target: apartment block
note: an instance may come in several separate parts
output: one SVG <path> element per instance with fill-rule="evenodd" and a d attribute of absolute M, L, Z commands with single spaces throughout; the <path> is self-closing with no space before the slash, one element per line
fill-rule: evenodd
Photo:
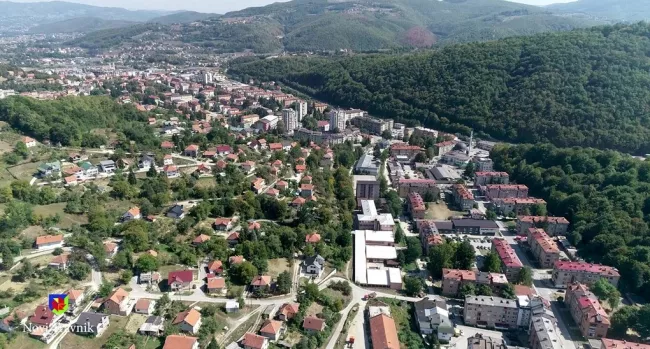
<path fill-rule="evenodd" d="M 427 193 L 431 193 L 434 198 L 438 198 L 440 194 L 439 188 L 436 185 L 436 181 L 432 179 L 412 179 L 400 178 L 397 182 L 397 188 L 399 196 L 403 198 L 407 197 L 411 193 L 417 193 L 423 196 Z"/>
<path fill-rule="evenodd" d="M 465 298 L 464 315 L 464 321 L 466 325 L 500 329 L 516 329 L 518 326 L 518 310 L 517 301 L 498 297 L 478 296 L 468 296 Z"/>
<path fill-rule="evenodd" d="M 573 283 L 567 287 L 565 298 L 565 303 L 568 307 L 572 317 L 578 326 L 583 336 L 589 338 L 604 338 L 610 326 L 610 320 L 608 315 L 604 309 L 600 304 L 597 297 L 591 292 L 585 284 L 577 283 Z"/>
<path fill-rule="evenodd" d="M 502 270 L 506 276 L 508 280 L 516 280 L 522 268 L 524 267 L 523 264 L 517 255 L 515 251 L 505 239 L 498 239 L 496 238 L 492 240 L 492 251 L 498 254 L 501 261 Z"/>
<path fill-rule="evenodd" d="M 466 284 L 483 285 L 487 285 L 497 291 L 503 287 L 508 282 L 506 275 L 498 273 L 492 273 L 472 271 L 468 270 L 450 269 L 443 269 L 442 284 L 442 294 L 445 296 L 455 297 L 460 293 L 462 286 Z"/>
<path fill-rule="evenodd" d="M 516 228 L 519 235 L 526 235 L 530 228 L 543 228 L 547 233 L 550 236 L 566 235 L 570 223 L 567 219 L 563 217 L 541 216 L 519 216 L 517 219 L 517 223 Z"/>
<path fill-rule="evenodd" d="M 491 200 L 499 198 L 503 199 L 506 198 L 528 198 L 528 187 L 524 185 L 504 184 L 488 184 L 484 186 L 481 186 L 481 190 L 484 194 L 487 197 Z"/>
<path fill-rule="evenodd" d="M 605 279 L 613 285 L 617 287 L 620 275 L 617 269 L 612 267 L 603 265 L 577 261 L 557 261 L 554 266 L 551 280 L 556 287 L 566 287 L 573 282 L 577 282 L 585 284 L 592 284 L 601 278 Z"/>
<path fill-rule="evenodd" d="M 496 172 L 476 171 L 475 174 L 474 184 L 477 186 L 484 186 L 492 184 L 509 184 L 509 174 L 505 172 Z"/>
<path fill-rule="evenodd" d="M 455 203 L 463 210 L 470 210 L 473 206 L 475 202 L 473 194 L 462 184 L 454 184 L 452 188 L 452 192 Z"/>
<path fill-rule="evenodd" d="M 424 219 L 426 211 L 426 207 L 424 202 L 420 194 L 416 193 L 412 193 L 408 195 L 407 202 L 408 209 L 413 219 Z"/>
<path fill-rule="evenodd" d="M 560 260 L 560 250 L 555 242 L 552 238 L 548 236 L 544 230 L 539 228 L 529 228 L 528 241 L 533 254 L 542 268 L 552 268 L 556 262 Z"/>

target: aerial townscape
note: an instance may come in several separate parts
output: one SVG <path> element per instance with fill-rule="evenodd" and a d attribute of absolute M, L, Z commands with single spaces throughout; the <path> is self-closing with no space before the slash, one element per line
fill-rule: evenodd
<path fill-rule="evenodd" d="M 136 1 L 133 10 L 62 2 L 0 3 L 0 349 L 578 349 L 650 349 L 650 23 L 650 5 L 644 1 L 583 0 L 540 7 L 499 0 L 308 0 L 296 0 L 228 11 L 217 3 L 213 13 L 171 10 Z"/>

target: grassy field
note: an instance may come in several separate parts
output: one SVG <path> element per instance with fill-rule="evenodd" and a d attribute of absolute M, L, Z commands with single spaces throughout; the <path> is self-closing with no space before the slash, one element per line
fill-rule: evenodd
<path fill-rule="evenodd" d="M 464 212 L 454 211 L 450 210 L 444 202 L 437 203 L 428 203 L 429 207 L 425 214 L 425 219 L 446 220 L 450 217 L 455 216 L 462 216 Z"/>
<path fill-rule="evenodd" d="M 70 333 L 66 335 L 59 346 L 60 348 L 71 349 L 101 349 L 111 335 L 121 329 L 124 329 L 129 319 L 128 317 L 114 316 L 110 316 L 110 325 L 107 330 L 103 333 L 101 337 L 97 338 L 86 337 Z"/>
<path fill-rule="evenodd" d="M 268 260 L 268 274 L 274 279 L 278 277 L 278 275 L 285 271 L 291 272 L 291 266 L 287 260 L 286 258 L 280 258 L 276 259 L 272 259 Z"/>
<path fill-rule="evenodd" d="M 40 349 L 45 348 L 48 346 L 42 342 L 32 338 L 26 333 L 19 332 L 16 337 L 13 341 L 9 343 L 9 348 L 16 349 Z"/>
<path fill-rule="evenodd" d="M 82 225 L 87 224 L 89 219 L 84 215 L 80 215 L 70 214 L 64 213 L 64 209 L 67 203 L 54 203 L 56 204 L 34 206 L 34 213 L 40 215 L 46 216 L 51 215 L 58 213 L 61 215 L 61 221 L 57 226 L 63 229 L 67 229 L 71 228 L 74 224 Z"/>

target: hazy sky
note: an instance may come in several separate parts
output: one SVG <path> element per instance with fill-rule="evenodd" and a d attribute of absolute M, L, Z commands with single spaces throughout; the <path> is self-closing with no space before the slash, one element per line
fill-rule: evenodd
<path fill-rule="evenodd" d="M 67 1 L 99 6 L 120 7 L 130 9 L 146 9 L 169 10 L 191 10 L 201 12 L 223 13 L 227 12 L 255 6 L 261 6 L 276 2 L 289 1 L 287 0 L 207 0 L 144 0 L 63 0 Z M 508 0 L 510 1 L 534 5 L 547 5 L 553 3 L 566 2 L 570 2 L 575 0 Z M 18 2 L 37 2 L 40 0 L 10 0 Z"/>

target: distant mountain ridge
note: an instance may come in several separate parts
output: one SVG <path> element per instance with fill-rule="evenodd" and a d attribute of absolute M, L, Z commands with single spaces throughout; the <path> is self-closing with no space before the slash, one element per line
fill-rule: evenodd
<path fill-rule="evenodd" d="M 621 21 L 627 22 L 650 21 L 650 1 L 646 0 L 579 0 L 574 2 L 561 4 L 555 4 L 547 6 L 548 9 L 568 13 L 574 13 L 585 14 L 600 19 L 605 19 L 616 22 Z"/>
<path fill-rule="evenodd" d="M 137 44 L 153 37 L 178 39 L 183 42 L 201 45 L 223 52 L 250 50 L 259 53 L 272 53 L 284 51 L 332 51 L 342 49 L 351 49 L 357 51 L 367 51 L 409 47 L 429 47 L 433 44 L 491 40 L 511 36 L 532 34 L 541 32 L 567 30 L 599 24 L 599 22 L 555 14 L 543 8 L 499 0 L 355 0 L 334 2 L 329 0 L 294 0 L 261 7 L 255 7 L 228 13 L 220 17 L 208 18 L 192 25 L 186 24 L 179 28 L 159 27 L 154 32 L 149 27 L 127 28 L 98 32 L 70 43 L 90 48 L 104 48 Z M 109 43 L 100 40 L 107 37 L 120 38 Z"/>

